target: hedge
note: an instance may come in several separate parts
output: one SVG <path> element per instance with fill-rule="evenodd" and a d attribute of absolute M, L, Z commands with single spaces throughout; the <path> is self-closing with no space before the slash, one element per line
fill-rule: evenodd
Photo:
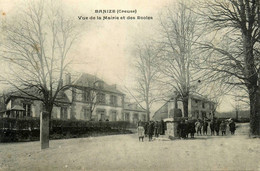
<path fill-rule="evenodd" d="M 68 120 L 52 119 L 50 123 L 51 128 L 50 129 L 50 139 L 55 139 L 72 138 L 93 136 L 106 135 L 121 134 L 130 133 L 132 132 L 128 130 L 136 127 L 136 125 L 125 121 L 106 121 L 102 122 L 96 121 L 69 120 Z M 39 118 L 0 118 L 0 142 L 28 141 L 39 140 L 40 130 L 40 122 Z"/>

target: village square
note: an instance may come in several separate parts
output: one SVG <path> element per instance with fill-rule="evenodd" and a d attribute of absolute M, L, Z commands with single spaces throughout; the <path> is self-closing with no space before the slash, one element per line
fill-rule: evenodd
<path fill-rule="evenodd" d="M 68 0 L 33 0 L 23 1 L 15 0 L 11 2 L 3 0 L 0 4 L 0 122 L 0 171 L 5 170 L 260 170 L 260 86 L 260 45 L 260 2 L 253 0 L 215 0 L 209 1 L 199 0 L 183 1 L 185 0 L 121 1 L 113 0 L 109 3 L 97 0 L 92 2 L 81 0 L 72 1 Z"/>

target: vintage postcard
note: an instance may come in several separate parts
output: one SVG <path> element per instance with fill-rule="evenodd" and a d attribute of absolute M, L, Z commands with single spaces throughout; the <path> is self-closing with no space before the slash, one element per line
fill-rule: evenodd
<path fill-rule="evenodd" d="M 0 0 L 0 171 L 15 170 L 109 170 L 143 171 L 150 170 L 260 170 L 260 89 L 259 85 L 260 77 L 260 0 L 45 0 Z"/>

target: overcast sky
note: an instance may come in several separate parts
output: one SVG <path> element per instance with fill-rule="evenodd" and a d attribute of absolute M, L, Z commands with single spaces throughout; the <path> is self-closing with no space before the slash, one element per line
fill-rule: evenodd
<path fill-rule="evenodd" d="M 152 37 L 153 33 L 152 31 L 156 25 L 158 13 L 171 1 L 167 0 L 93 0 L 61 0 L 67 8 L 71 8 L 74 17 L 77 22 L 86 22 L 87 27 L 82 27 L 82 34 L 81 38 L 69 55 L 73 56 L 75 62 L 72 66 L 73 70 L 80 72 L 85 72 L 98 75 L 101 78 L 111 84 L 117 84 L 122 85 L 131 83 L 132 79 L 130 73 L 132 73 L 132 69 L 130 64 L 133 57 L 131 53 L 136 42 L 147 37 Z M 153 20 L 132 20 L 96 21 L 98 20 L 93 21 L 79 20 L 78 17 L 81 16 L 87 17 L 94 16 L 104 16 L 102 15 L 113 16 L 148 16 L 153 17 Z M 15 5 L 19 4 L 22 0 L 0 0 L 0 11 L 6 13 L 6 18 L 10 14 L 16 11 Z M 114 9 L 131 10 L 137 10 L 137 14 L 123 14 L 119 15 L 115 14 L 96 14 L 94 10 L 104 10 Z M 232 110 L 229 97 L 224 97 L 222 103 L 218 111 L 227 111 Z"/>

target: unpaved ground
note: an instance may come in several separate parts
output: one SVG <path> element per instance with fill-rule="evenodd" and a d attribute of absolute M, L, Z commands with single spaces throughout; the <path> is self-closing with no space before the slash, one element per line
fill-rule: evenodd
<path fill-rule="evenodd" d="M 193 140 L 190 139 L 186 140 L 162 141 L 157 140 L 149 143 L 147 139 L 143 142 L 138 142 L 136 135 L 121 135 L 89 138 L 62 140 L 54 140 L 50 142 L 50 149 L 39 151 L 39 142 L 0 144 L 0 170 L 90 170 L 150 170 L 231 170 L 260 170 L 260 139 L 250 139 L 246 136 L 248 124 L 244 124 L 237 130 L 237 135 L 233 136 L 229 135 L 224 137 L 220 136 L 198 136 Z"/>

